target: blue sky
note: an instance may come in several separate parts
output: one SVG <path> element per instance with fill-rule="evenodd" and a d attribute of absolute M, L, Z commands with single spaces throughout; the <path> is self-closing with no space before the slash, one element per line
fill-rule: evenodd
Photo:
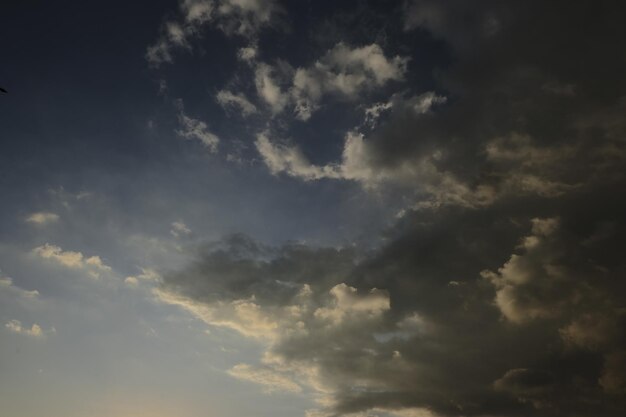
<path fill-rule="evenodd" d="M 0 88 L 0 172 L 0 401 L 7 416 L 180 417 L 301 416 L 305 417 L 582 416 L 622 416 L 626 383 L 624 226 L 626 135 L 625 31 L 619 2 L 395 1 L 166 0 L 146 2 L 11 2 L 0 7 Z"/>

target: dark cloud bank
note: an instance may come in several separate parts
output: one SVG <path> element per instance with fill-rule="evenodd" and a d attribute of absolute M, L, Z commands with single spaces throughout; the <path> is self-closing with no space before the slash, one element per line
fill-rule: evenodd
<path fill-rule="evenodd" d="M 385 232 L 386 243 L 375 252 L 364 253 L 352 248 L 314 248 L 299 243 L 270 248 L 241 235 L 201 249 L 194 264 L 164 278 L 163 297 L 193 310 L 210 324 L 230 327 L 266 346 L 261 365 L 266 375 L 281 375 L 313 393 L 321 406 L 309 415 L 343 415 L 370 411 L 394 415 L 491 416 L 623 416 L 626 409 L 626 286 L 625 237 L 626 190 L 626 28 L 622 1 L 479 1 L 411 1 L 402 6 L 407 30 L 424 31 L 445 42 L 454 61 L 439 77 L 447 102 L 422 115 L 396 105 L 368 138 L 365 151 L 370 172 L 384 171 L 407 190 L 415 201 L 393 228 Z M 426 161 L 436 174 L 423 180 L 419 175 L 392 175 L 398 167 L 419 167 Z"/>

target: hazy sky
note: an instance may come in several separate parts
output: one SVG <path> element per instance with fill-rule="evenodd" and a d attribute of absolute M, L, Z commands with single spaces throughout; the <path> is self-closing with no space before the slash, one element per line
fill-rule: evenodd
<path fill-rule="evenodd" d="M 626 414 L 626 9 L 622 1 L 464 0 L 348 1 L 297 0 L 8 1 L 0 5 L 0 88 L 0 158 L 0 415 L 10 417 L 415 417 L 485 416 L 608 417 Z"/>

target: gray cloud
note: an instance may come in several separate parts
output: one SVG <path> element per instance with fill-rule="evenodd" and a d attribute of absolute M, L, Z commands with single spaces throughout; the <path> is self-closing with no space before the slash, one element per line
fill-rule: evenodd
<path fill-rule="evenodd" d="M 524 194 L 554 198 L 622 179 L 626 155 L 624 110 L 626 101 L 626 87 L 621 75 L 626 68 L 619 52 L 625 47 L 626 34 L 620 20 L 610 11 L 614 4 L 596 7 L 586 6 L 586 2 L 548 4 L 538 1 L 515 4 L 486 1 L 469 4 L 462 2 L 446 3 L 416 0 L 405 3 L 406 31 L 425 30 L 448 45 L 454 63 L 439 75 L 440 93 L 429 92 L 407 97 L 395 94 L 384 107 L 371 107 L 363 127 L 351 129 L 345 135 L 341 160 L 322 166 L 313 165 L 297 145 L 284 147 L 274 138 L 274 148 L 256 145 L 273 174 L 280 172 L 306 180 L 326 178 L 357 181 L 367 188 L 397 186 L 413 198 L 415 207 L 450 204 L 476 208 Z M 256 84 L 260 93 L 277 114 L 287 106 L 291 90 L 296 100 L 296 117 L 307 118 L 326 89 L 330 75 L 320 75 L 320 68 L 332 68 L 338 45 L 313 66 L 296 70 L 293 89 L 282 88 L 266 67 L 259 67 L 264 82 Z M 396 70 L 392 79 L 402 80 L 403 71 Z M 381 78 L 391 72 L 378 69 Z M 581 32 L 578 27 L 590 27 L 589 32 Z"/>
<path fill-rule="evenodd" d="M 230 370 L 231 376 L 264 385 L 265 389 L 310 392 L 319 405 L 310 416 L 377 415 L 492 416 L 618 416 L 624 413 L 625 325 L 624 199 L 626 147 L 624 29 L 615 3 L 559 2 L 443 2 L 419 0 L 405 2 L 405 30 L 426 32 L 447 46 L 453 62 L 437 76 L 438 88 L 392 95 L 388 100 L 365 104 L 364 124 L 347 129 L 340 158 L 334 163 L 314 164 L 296 140 L 282 140 L 269 127 L 256 135 L 255 147 L 272 174 L 284 174 L 307 181 L 327 179 L 359 182 L 367 190 L 399 189 L 406 204 L 395 225 L 385 232 L 377 250 L 365 253 L 356 248 L 317 248 L 298 243 L 270 247 L 239 234 L 198 249 L 195 261 L 186 268 L 164 275 L 162 285 L 154 292 L 160 301 L 179 306 L 211 326 L 227 328 L 259 343 L 261 365 L 239 364 Z M 257 49 L 246 51 L 257 92 L 274 117 L 295 103 L 294 118 L 307 119 L 325 95 L 355 96 L 354 92 L 404 78 L 407 70 L 402 57 L 388 58 L 376 44 L 352 50 L 339 43 L 312 66 L 296 69 L 283 62 L 274 66 L 256 61 Z M 375 58 L 380 65 L 374 70 L 361 57 Z"/>
<path fill-rule="evenodd" d="M 360 254 L 351 249 L 313 248 L 301 245 L 270 248 L 239 235 L 201 249 L 197 262 L 187 269 L 165 276 L 160 299 L 183 307 L 211 325 L 227 327 L 264 345 L 263 366 L 294 384 L 316 392 L 320 415 L 349 415 L 353 413 L 426 409 L 434 415 L 593 415 L 619 415 L 624 403 L 616 393 L 623 389 L 623 380 L 618 376 L 624 344 L 623 284 L 618 279 L 624 270 L 615 235 L 594 248 L 582 243 L 594 232 L 597 212 L 568 213 L 560 218 L 534 218 L 515 205 L 478 209 L 431 209 L 408 213 L 391 232 L 391 241 L 372 254 Z M 527 200 L 535 213 L 557 210 L 549 199 Z M 606 206 L 595 209 L 606 213 L 619 208 Z"/>

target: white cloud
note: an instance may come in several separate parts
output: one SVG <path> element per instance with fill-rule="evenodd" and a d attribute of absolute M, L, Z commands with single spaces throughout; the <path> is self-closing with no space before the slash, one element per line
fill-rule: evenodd
<path fill-rule="evenodd" d="M 228 374 L 238 379 L 255 383 L 263 386 L 265 392 L 269 393 L 277 391 L 292 392 L 297 393 L 302 391 L 301 385 L 299 385 L 286 375 L 282 373 L 280 373 L 269 367 L 255 367 L 245 364 L 238 364 L 229 370 Z"/>
<path fill-rule="evenodd" d="M 188 235 L 192 233 L 191 229 L 189 229 L 185 223 L 181 221 L 176 221 L 171 224 L 171 228 L 170 232 L 173 236 L 178 238 L 179 237 Z"/>
<path fill-rule="evenodd" d="M 267 133 L 259 133 L 255 142 L 255 146 L 272 174 L 276 174 L 284 172 L 292 176 L 307 180 L 312 180 L 324 178 L 339 178 L 340 175 L 335 166 L 318 166 L 312 165 L 297 147 L 274 143 L 268 138 Z"/>
<path fill-rule="evenodd" d="M 58 221 L 59 217 L 57 214 L 49 212 L 37 212 L 30 215 L 26 218 L 26 222 L 34 224 L 41 225 L 52 223 Z"/>
<path fill-rule="evenodd" d="M 85 257 L 81 252 L 67 251 L 63 251 L 60 247 L 46 243 L 47 244 L 34 248 L 32 252 L 42 258 L 52 260 L 66 267 L 76 269 L 83 269 L 87 271 L 89 275 L 95 278 L 99 277 L 101 272 L 111 272 L 111 267 L 103 263 L 100 257 L 98 256 Z"/>
<path fill-rule="evenodd" d="M 378 120 L 383 113 L 392 108 L 393 104 L 393 100 L 388 102 L 376 103 L 365 109 L 365 119 L 364 124 L 372 128 L 376 127 Z"/>
<path fill-rule="evenodd" d="M 183 138 L 190 140 L 199 140 L 211 153 L 216 153 L 219 142 L 219 137 L 209 131 L 206 123 L 202 121 L 188 117 L 181 108 L 179 115 L 179 122 L 181 129 L 177 130 L 176 133 Z"/>
<path fill-rule="evenodd" d="M 334 94 L 354 100 L 361 92 L 369 90 L 375 87 L 380 87 L 392 80 L 402 80 L 406 71 L 408 58 L 397 56 L 389 59 L 384 54 L 381 47 L 375 44 L 354 48 L 349 47 L 340 42 L 323 57 L 310 67 L 297 69 L 294 76 L 292 94 L 294 98 L 297 117 L 306 121 L 318 107 L 322 96 L 328 94 Z"/>
<path fill-rule="evenodd" d="M 161 28 L 161 33 L 156 42 L 147 48 L 145 56 L 150 65 L 157 67 L 164 63 L 173 63 L 173 51 L 177 49 L 191 49 L 190 40 L 200 36 L 205 26 L 210 25 L 219 29 L 228 35 L 236 35 L 248 38 L 254 38 L 261 29 L 272 24 L 273 16 L 281 11 L 275 0 L 179 0 L 180 18 L 166 21 Z"/>
<path fill-rule="evenodd" d="M 263 63 L 256 64 L 253 60 L 256 55 L 256 49 L 240 49 L 239 58 L 255 65 L 255 83 L 258 96 L 268 104 L 273 114 L 280 113 L 290 106 L 299 120 L 308 120 L 319 107 L 323 96 L 331 95 L 350 100 L 355 100 L 364 92 L 378 88 L 393 80 L 403 80 L 409 58 L 397 56 L 390 58 L 385 56 L 380 45 L 374 44 L 352 48 L 340 42 L 309 67 L 294 68 L 281 61 L 276 67 Z"/>
<path fill-rule="evenodd" d="M 40 325 L 33 323 L 31 327 L 23 327 L 21 322 L 18 320 L 11 320 L 5 323 L 5 328 L 14 333 L 23 335 L 35 338 L 41 338 L 45 337 L 45 333 L 54 333 L 56 329 L 52 328 L 47 332 L 44 332 Z"/>
<path fill-rule="evenodd" d="M 244 117 L 253 114 L 257 112 L 257 108 L 242 94 L 235 94 L 230 91 L 226 90 L 220 90 L 217 95 L 216 98 L 219 104 L 225 109 L 235 107 L 239 109 Z"/>
<path fill-rule="evenodd" d="M 255 44 L 247 47 L 243 47 L 239 49 L 237 55 L 239 59 L 245 62 L 251 62 L 256 58 L 258 54 L 258 50 Z"/>
<path fill-rule="evenodd" d="M 258 94 L 270 107 L 274 114 L 280 113 L 284 109 L 288 102 L 289 98 L 288 94 L 282 91 L 274 77 L 274 71 L 271 66 L 264 64 L 259 64 L 255 70 L 255 84 Z"/>

